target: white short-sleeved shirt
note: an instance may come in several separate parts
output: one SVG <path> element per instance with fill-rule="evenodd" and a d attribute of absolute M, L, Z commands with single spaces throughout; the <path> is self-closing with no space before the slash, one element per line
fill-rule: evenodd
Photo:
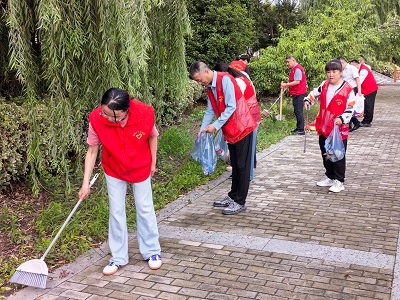
<path fill-rule="evenodd" d="M 342 76 L 343 80 L 344 80 L 350 84 L 353 88 L 357 86 L 355 79 L 359 77 L 358 69 L 354 66 L 350 64 L 347 64 L 343 71 Z"/>

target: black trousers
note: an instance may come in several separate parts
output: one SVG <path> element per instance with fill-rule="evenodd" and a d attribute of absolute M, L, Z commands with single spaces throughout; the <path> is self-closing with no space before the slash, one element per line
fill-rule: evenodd
<path fill-rule="evenodd" d="M 292 101 L 294 109 L 294 113 L 297 121 L 296 126 L 296 130 L 299 131 L 304 131 L 304 116 L 303 112 L 304 104 L 304 99 L 307 95 L 308 94 L 304 94 L 300 95 L 292 96 Z"/>
<path fill-rule="evenodd" d="M 364 107 L 364 117 L 361 123 L 365 124 L 369 124 L 371 123 L 373 119 L 374 109 L 375 100 L 377 93 L 377 91 L 376 91 L 366 95 L 365 94 Z"/>
<path fill-rule="evenodd" d="M 333 162 L 328 159 L 327 160 L 325 155 L 326 151 L 324 146 L 325 146 L 326 137 L 321 134 L 319 137 L 319 144 L 323 161 L 323 164 L 326 171 L 325 174 L 328 178 L 333 179 L 335 179 L 341 182 L 344 182 L 345 177 L 346 163 L 346 156 L 345 154 L 344 158 L 336 162 Z M 344 141 L 343 139 L 344 146 L 347 152 L 347 139 L 345 139 Z"/>
<path fill-rule="evenodd" d="M 232 169 L 232 179 L 231 190 L 227 195 L 237 203 L 241 205 L 245 204 L 248 192 L 250 180 L 250 171 L 252 155 L 252 141 L 253 131 L 251 133 L 236 143 L 234 144 L 227 144 L 230 152 L 230 158 Z"/>

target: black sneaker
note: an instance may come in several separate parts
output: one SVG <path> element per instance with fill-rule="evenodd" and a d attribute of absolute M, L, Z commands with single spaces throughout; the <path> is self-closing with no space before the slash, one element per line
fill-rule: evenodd
<path fill-rule="evenodd" d="M 304 130 L 302 131 L 299 130 L 297 131 L 293 134 L 300 135 L 305 135 L 305 131 Z"/>

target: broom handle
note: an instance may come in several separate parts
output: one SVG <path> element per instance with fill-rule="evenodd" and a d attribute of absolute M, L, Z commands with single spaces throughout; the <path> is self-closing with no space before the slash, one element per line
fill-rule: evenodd
<path fill-rule="evenodd" d="M 40 260 L 44 261 L 44 260 L 46 256 L 50 250 L 54 245 L 57 240 L 69 221 L 81 203 L 82 201 L 80 198 L 78 201 L 71 212 L 62 226 L 53 240 L 43 255 L 40 259 Z M 96 173 L 93 177 L 89 184 L 89 189 L 94 184 L 97 179 L 99 175 L 99 173 Z"/>
<path fill-rule="evenodd" d="M 282 106 L 283 102 L 282 104 L 283 100 L 282 98 L 283 96 L 283 88 L 281 88 L 280 95 L 280 112 L 279 110 L 280 121 L 282 121 Z"/>

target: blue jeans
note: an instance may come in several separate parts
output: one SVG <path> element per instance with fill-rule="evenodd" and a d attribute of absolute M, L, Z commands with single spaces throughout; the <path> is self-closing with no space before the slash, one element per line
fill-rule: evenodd
<path fill-rule="evenodd" d="M 126 212 L 125 208 L 127 187 L 128 183 L 110 176 L 106 175 L 106 180 L 108 192 L 110 209 L 108 239 L 112 257 L 109 261 L 121 265 L 125 265 L 129 263 L 128 248 L 128 234 L 126 218 Z M 137 234 L 139 250 L 145 261 L 151 256 L 155 254 L 160 254 L 161 250 L 159 242 L 159 236 L 156 216 L 153 203 L 151 181 L 150 175 L 145 181 L 132 184 L 135 202 L 137 226 Z"/>

